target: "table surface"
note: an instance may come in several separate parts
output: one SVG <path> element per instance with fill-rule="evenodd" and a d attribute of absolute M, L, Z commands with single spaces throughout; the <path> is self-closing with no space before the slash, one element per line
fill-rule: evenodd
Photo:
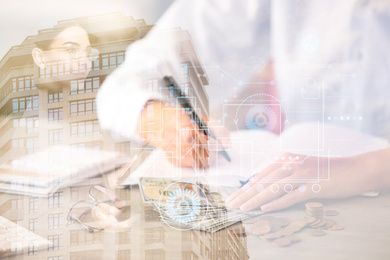
<path fill-rule="evenodd" d="M 0 210 L 3 216 L 19 223 L 27 229 L 31 228 L 30 223 L 32 219 L 39 219 L 35 232 L 45 238 L 62 235 L 60 245 L 57 249 L 51 250 L 47 249 L 32 253 L 27 250 L 16 256 L 4 256 L 3 259 L 41 259 L 54 260 L 77 259 L 252 259 L 356 259 L 390 259 L 390 191 L 382 192 L 380 196 L 372 198 L 360 196 L 339 200 L 318 200 L 324 204 L 326 209 L 337 210 L 340 214 L 331 218 L 346 228 L 340 231 L 325 231 L 327 235 L 320 237 L 309 236 L 310 228 L 305 228 L 297 234 L 302 240 L 287 247 L 274 247 L 272 243 L 250 233 L 252 224 L 239 223 L 224 230 L 212 234 L 198 231 L 181 231 L 173 229 L 160 221 L 158 213 L 154 211 L 150 205 L 143 203 L 138 188 L 134 186 L 131 190 L 117 189 L 118 193 L 127 200 L 128 205 L 124 218 L 129 217 L 133 218 L 134 222 L 129 230 L 109 231 L 102 231 L 88 234 L 78 223 L 68 226 L 61 222 L 53 228 L 48 222 L 48 216 L 54 214 L 63 214 L 59 216 L 65 219 L 70 207 L 80 198 L 75 198 L 74 189 L 68 188 L 63 190 L 62 201 L 57 208 L 50 207 L 50 198 L 39 198 L 39 206 L 37 212 L 30 213 L 31 198 L 7 194 L 0 195 L 1 206 Z M 287 209 L 269 215 L 281 217 L 287 217 L 297 220 L 304 218 L 304 202 Z M 80 191 L 89 189 L 87 185 L 75 187 Z M 22 206 L 15 207 L 15 200 L 22 201 Z M 10 201 L 12 205 L 6 208 Z"/>

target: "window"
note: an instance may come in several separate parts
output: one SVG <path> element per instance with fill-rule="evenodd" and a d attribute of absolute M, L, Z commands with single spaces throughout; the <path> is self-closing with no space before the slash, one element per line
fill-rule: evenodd
<path fill-rule="evenodd" d="M 188 64 L 186 63 L 182 64 L 181 65 L 181 75 L 184 76 L 188 76 Z"/>
<path fill-rule="evenodd" d="M 13 126 L 14 128 L 25 127 L 27 133 L 38 133 L 39 127 L 39 119 L 37 116 L 35 117 L 21 118 L 13 119 Z"/>
<path fill-rule="evenodd" d="M 57 214 L 49 214 L 48 217 L 48 226 L 49 230 L 55 230 L 61 228 L 63 228 L 63 214 L 61 213 Z"/>
<path fill-rule="evenodd" d="M 131 146 L 130 142 L 119 142 L 121 143 L 116 143 L 115 146 L 115 151 L 122 154 L 129 155 L 130 155 L 131 150 L 130 149 L 130 144 Z"/>
<path fill-rule="evenodd" d="M 115 68 L 124 62 L 125 54 L 124 52 L 116 52 L 118 53 L 114 53 L 104 54 L 100 56 L 101 60 L 101 69 Z"/>
<path fill-rule="evenodd" d="M 123 200 L 128 201 L 131 199 L 131 189 L 127 188 L 119 188 L 118 190 L 117 188 L 117 193 Z"/>
<path fill-rule="evenodd" d="M 131 250 L 118 250 L 116 253 L 116 259 L 119 260 L 126 260 L 130 259 L 131 254 Z"/>
<path fill-rule="evenodd" d="M 29 222 L 29 230 L 35 233 L 37 232 L 38 226 L 38 219 L 36 218 L 34 219 L 30 219 Z"/>
<path fill-rule="evenodd" d="M 38 247 L 37 243 L 32 242 L 32 243 L 29 244 L 28 255 L 36 255 L 38 252 Z"/>
<path fill-rule="evenodd" d="M 156 249 L 152 250 L 146 250 L 145 253 L 145 259 L 152 260 L 165 260 L 165 252 L 161 249 Z M 189 259 L 187 258 L 182 258 L 185 259 Z"/>
<path fill-rule="evenodd" d="M 86 251 L 74 252 L 70 253 L 70 260 L 83 260 L 88 259 L 99 260 L 103 259 L 103 256 L 104 254 L 102 250 L 89 250 L 91 251 Z"/>
<path fill-rule="evenodd" d="M 24 139 L 20 138 L 21 139 L 13 139 L 12 142 L 12 148 L 23 148 L 24 146 Z"/>
<path fill-rule="evenodd" d="M 38 96 L 30 96 L 26 97 L 16 98 L 12 99 L 12 113 L 23 112 L 25 111 L 38 110 L 39 107 Z"/>
<path fill-rule="evenodd" d="M 100 70 L 100 58 L 97 58 L 97 59 L 93 61 L 92 68 L 92 70 Z"/>
<path fill-rule="evenodd" d="M 11 201 L 11 209 L 14 210 L 18 210 L 23 209 L 23 199 L 14 199 L 12 200 Z"/>
<path fill-rule="evenodd" d="M 48 257 L 47 260 L 63 260 L 63 257 L 61 256 L 51 256 L 53 257 Z"/>
<path fill-rule="evenodd" d="M 37 117 L 30 117 L 28 118 L 27 119 L 27 133 L 38 133 L 39 127 L 39 118 Z"/>
<path fill-rule="evenodd" d="M 121 231 L 123 232 L 118 232 L 117 235 L 117 240 L 118 244 L 127 244 L 131 243 L 131 232 L 129 231 Z"/>
<path fill-rule="evenodd" d="M 94 92 L 98 90 L 100 85 L 100 78 L 98 77 L 94 77 L 92 78 L 88 78 L 84 80 L 75 80 L 71 81 L 71 90 L 70 95 L 79 94 L 90 92 Z"/>
<path fill-rule="evenodd" d="M 88 245 L 95 244 L 99 244 L 103 243 L 103 237 L 104 233 L 102 232 L 95 232 L 91 233 L 87 232 L 84 228 L 79 230 L 74 230 L 70 231 L 70 245 L 73 246 Z"/>
<path fill-rule="evenodd" d="M 161 228 L 145 228 L 145 243 L 148 244 L 160 243 L 161 242 L 164 240 L 164 230 Z"/>
<path fill-rule="evenodd" d="M 71 194 L 70 197 L 72 201 L 76 201 L 80 199 L 79 198 L 80 188 L 78 187 L 71 187 L 70 190 L 71 193 L 69 194 Z"/>
<path fill-rule="evenodd" d="M 55 251 L 62 250 L 63 248 L 63 235 L 51 235 L 47 237 L 49 238 L 48 239 L 51 244 L 49 246 L 48 250 L 51 251 Z"/>
<path fill-rule="evenodd" d="M 91 121 L 87 121 L 71 123 L 71 136 L 72 138 L 77 137 L 82 137 L 95 135 L 99 135 L 100 133 L 100 126 L 98 120 L 95 120 Z"/>
<path fill-rule="evenodd" d="M 158 80 L 156 79 L 152 79 L 154 80 L 148 80 L 148 90 L 149 92 L 153 92 L 157 93 L 158 91 Z"/>
<path fill-rule="evenodd" d="M 58 108 L 54 109 L 50 109 L 48 110 L 49 118 L 49 123 L 58 123 L 63 122 L 63 108 Z"/>
<path fill-rule="evenodd" d="M 48 134 L 49 138 L 49 145 L 52 145 L 63 144 L 63 129 L 56 129 L 52 130 L 49 130 Z"/>
<path fill-rule="evenodd" d="M 13 126 L 14 128 L 21 127 L 26 127 L 26 118 L 22 118 L 18 119 L 14 119 L 13 122 Z"/>
<path fill-rule="evenodd" d="M 23 246 L 23 242 L 12 242 L 11 245 L 11 252 L 18 252 L 22 251 L 23 247 L 21 246 Z"/>
<path fill-rule="evenodd" d="M 63 176 L 61 174 L 55 173 L 49 173 L 49 187 L 54 187 L 62 185 L 63 181 Z"/>
<path fill-rule="evenodd" d="M 58 192 L 54 193 L 49 196 L 48 205 L 49 208 L 58 208 L 63 207 L 63 192 Z"/>
<path fill-rule="evenodd" d="M 38 151 L 39 146 L 39 142 L 38 138 L 30 138 L 26 139 L 26 141 L 27 153 L 30 154 Z"/>
<path fill-rule="evenodd" d="M 92 149 L 96 151 L 100 151 L 102 143 L 99 141 L 97 141 L 95 142 L 80 143 L 74 144 L 71 145 L 72 153 L 77 154 L 84 153 L 86 148 Z"/>
<path fill-rule="evenodd" d="M 152 207 L 149 207 L 145 208 L 145 221 L 148 222 L 153 222 L 159 219 L 159 213 L 154 210 L 153 209 Z"/>
<path fill-rule="evenodd" d="M 34 82 L 33 76 L 27 76 L 25 77 L 13 78 L 11 84 L 12 92 L 16 92 L 25 91 L 33 89 L 36 89 Z"/>
<path fill-rule="evenodd" d="M 96 113 L 96 100 L 94 99 L 89 99 L 85 100 L 82 100 L 70 102 L 71 108 L 71 116 L 85 115 L 86 114 Z"/>
<path fill-rule="evenodd" d="M 62 102 L 63 100 L 63 96 L 62 89 L 58 90 L 54 90 L 56 91 L 50 90 L 49 89 L 48 96 L 48 101 L 49 103 Z"/>
<path fill-rule="evenodd" d="M 40 68 L 40 78 L 45 77 L 58 76 L 67 75 L 73 73 L 79 73 L 87 71 L 89 69 L 91 69 L 91 65 L 90 61 L 86 62 L 85 63 L 85 59 L 81 58 L 82 59 L 74 59 L 71 61 L 59 61 L 47 62 L 45 68 Z M 93 64 L 93 68 L 94 70 L 99 66 L 99 62 L 95 61 Z"/>
<path fill-rule="evenodd" d="M 29 213 L 37 213 L 38 211 L 38 200 L 39 202 L 38 198 L 30 198 L 29 201 Z"/>

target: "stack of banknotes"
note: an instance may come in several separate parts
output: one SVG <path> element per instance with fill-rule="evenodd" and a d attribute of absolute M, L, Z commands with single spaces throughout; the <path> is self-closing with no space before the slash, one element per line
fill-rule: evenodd
<path fill-rule="evenodd" d="M 210 232 L 215 232 L 232 225 L 243 220 L 263 214 L 261 210 L 256 210 L 249 212 L 244 212 L 227 208 L 225 204 L 225 199 L 234 192 L 234 188 L 212 186 L 192 181 L 181 181 L 165 178 L 139 178 L 139 187 L 144 203 L 149 203 L 153 205 L 155 210 L 160 213 L 160 219 L 171 227 L 181 230 L 188 230 L 192 229 Z"/>

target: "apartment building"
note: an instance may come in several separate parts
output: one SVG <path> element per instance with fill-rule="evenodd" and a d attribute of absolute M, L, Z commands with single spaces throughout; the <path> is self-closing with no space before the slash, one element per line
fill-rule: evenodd
<path fill-rule="evenodd" d="M 107 149 L 130 155 L 139 153 L 141 145 L 118 134 L 101 129 L 96 112 L 96 95 L 105 78 L 124 62 L 128 45 L 145 36 L 152 27 L 143 20 L 136 20 L 121 13 L 108 14 L 60 21 L 51 28 L 41 30 L 35 35 L 27 37 L 20 45 L 12 47 L 0 61 L 0 163 L 5 163 L 16 158 L 59 144 L 69 144 L 75 149 L 91 148 L 96 150 Z M 228 229 L 216 234 L 211 234 L 193 231 L 185 232 L 174 231 L 156 218 L 158 213 L 154 211 L 147 205 L 143 204 L 138 190 L 117 189 L 117 193 L 129 203 L 120 217 L 141 216 L 139 225 L 127 231 L 118 233 L 96 232 L 90 233 L 78 224 L 64 225 L 70 208 L 79 201 L 88 199 L 89 186 L 99 183 L 100 179 L 92 179 L 86 183 L 63 189 L 45 198 L 39 198 L 5 194 L 0 194 L 0 207 L 1 215 L 49 240 L 53 244 L 46 250 L 40 251 L 33 245 L 18 258 L 57 260 L 98 259 L 248 259 L 246 248 L 246 238 Z M 49 42 L 64 29 L 75 24 L 86 29 L 92 47 L 100 52 L 92 61 L 89 69 L 79 60 L 50 60 L 43 69 L 36 65 L 32 57 L 32 51 L 35 47 Z M 204 87 L 208 82 L 188 33 L 178 28 L 173 28 L 171 32 L 176 32 L 181 40 L 182 76 L 179 82 L 187 94 L 197 100 L 197 108 L 206 116 L 208 109 L 208 99 Z M 151 91 L 162 88 L 161 75 L 157 75 L 152 69 L 144 82 Z M 52 185 L 61 185 L 61 179 L 54 178 Z M 86 70 L 90 70 L 86 77 L 80 77 Z M 169 236 L 177 237 L 173 241 Z"/>

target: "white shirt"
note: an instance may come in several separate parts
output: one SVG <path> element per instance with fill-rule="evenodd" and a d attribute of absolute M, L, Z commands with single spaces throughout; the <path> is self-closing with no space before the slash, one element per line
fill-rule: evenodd
<path fill-rule="evenodd" d="M 273 61 L 275 76 L 274 81 L 277 86 L 281 102 L 285 110 L 288 121 L 292 124 L 304 121 L 328 121 L 380 136 L 390 137 L 390 76 L 390 53 L 388 49 L 390 34 L 390 4 L 385 1 L 331 0 L 327 1 L 313 0 L 307 1 L 213 0 L 179 0 L 173 4 L 151 32 L 144 38 L 129 46 L 126 55 L 126 61 L 106 79 L 98 94 L 98 113 L 100 122 L 103 128 L 119 131 L 123 135 L 137 139 L 136 126 L 139 115 L 147 100 L 162 98 L 149 92 L 141 85 L 143 73 L 155 65 L 161 75 L 176 75 L 180 67 L 177 49 L 177 40 L 172 34 L 160 32 L 167 28 L 179 27 L 190 32 L 201 60 L 209 77 L 210 85 L 206 87 L 209 98 L 211 117 L 222 122 L 226 116 L 222 105 L 229 102 L 239 103 L 256 90 L 256 84 L 248 86 L 247 82 L 251 82 L 269 61 Z M 270 86 L 268 82 L 257 82 L 259 86 Z M 265 91 L 259 88 L 259 92 Z"/>

